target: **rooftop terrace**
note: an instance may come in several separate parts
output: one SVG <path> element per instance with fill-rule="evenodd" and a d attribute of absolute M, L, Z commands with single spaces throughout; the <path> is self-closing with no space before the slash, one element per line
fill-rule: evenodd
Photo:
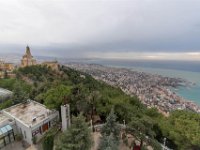
<path fill-rule="evenodd" d="M 8 120 L 12 120 L 3 114 L 2 113 L 1 111 L 0 113 L 0 126 L 5 123 L 8 122 L 10 121 Z"/>
<path fill-rule="evenodd" d="M 48 116 L 54 111 L 52 111 L 48 109 L 43 105 L 34 101 L 28 101 L 30 102 L 23 103 L 16 105 L 15 105 L 4 110 L 4 112 L 5 112 L 10 115 L 19 120 L 28 126 L 32 126 L 37 124 L 43 121 L 48 118 Z"/>

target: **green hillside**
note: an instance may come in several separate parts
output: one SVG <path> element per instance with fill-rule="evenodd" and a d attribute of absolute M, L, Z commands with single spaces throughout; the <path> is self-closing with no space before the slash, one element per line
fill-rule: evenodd
<path fill-rule="evenodd" d="M 74 70 L 66 67 L 61 67 L 59 72 L 56 72 L 46 67 L 38 65 L 19 69 L 16 71 L 17 77 L 16 79 L 0 79 L 0 87 L 12 90 L 14 93 L 13 99 L 0 104 L 0 108 L 2 109 L 9 106 L 26 100 L 29 98 L 44 104 L 49 108 L 59 110 L 61 104 L 69 103 L 71 108 L 71 113 L 76 116 L 81 113 L 86 117 L 88 121 L 93 120 L 93 123 L 105 122 L 105 120 L 113 106 L 117 117 L 117 121 L 122 124 L 125 119 L 127 126 L 127 133 L 131 134 L 141 140 L 143 140 L 151 145 L 156 149 L 160 149 L 158 142 L 162 143 L 165 136 L 167 139 L 167 145 L 174 149 L 200 149 L 200 115 L 195 113 L 183 111 L 176 111 L 171 113 L 169 118 L 166 118 L 160 114 L 156 109 L 148 109 L 135 97 L 131 97 L 123 93 L 120 89 L 112 87 L 102 82 L 96 80 L 89 75 Z"/>

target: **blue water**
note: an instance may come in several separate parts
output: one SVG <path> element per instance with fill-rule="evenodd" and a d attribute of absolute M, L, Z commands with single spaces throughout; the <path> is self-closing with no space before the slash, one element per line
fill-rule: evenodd
<path fill-rule="evenodd" d="M 195 85 L 190 87 L 184 87 L 182 86 L 175 90 L 174 91 L 179 95 L 188 100 L 190 100 L 200 105 L 200 61 L 154 61 L 138 60 L 134 61 L 128 60 L 120 60 L 99 59 L 95 60 L 86 60 L 85 63 L 90 63 L 99 64 L 107 66 L 120 67 L 132 69 L 132 70 L 145 72 L 153 74 L 159 74 L 164 76 L 173 77 L 179 77 L 195 83 Z"/>
<path fill-rule="evenodd" d="M 128 68 L 134 67 L 151 68 L 167 69 L 174 70 L 179 70 L 193 72 L 200 72 L 200 61 L 163 61 L 157 60 L 159 61 L 141 60 L 125 60 L 107 59 L 95 59 L 93 60 L 86 60 L 86 62 L 91 63 L 95 63 L 105 65 L 115 66 L 130 67 Z"/>
<path fill-rule="evenodd" d="M 198 85 L 190 88 L 183 87 L 179 87 L 178 90 L 179 91 L 176 91 L 178 95 L 179 95 L 185 98 L 185 99 L 193 101 L 200 105 L 200 93 L 199 95 L 200 90 L 200 86 Z"/>
<path fill-rule="evenodd" d="M 138 71 L 145 72 L 153 74 L 157 74 L 169 77 L 179 77 L 191 82 L 196 84 L 195 85 L 187 86 L 181 86 L 176 89 L 172 90 L 175 92 L 180 96 L 186 99 L 186 100 L 190 100 L 200 105 L 200 72 L 183 71 L 181 70 L 163 69 L 155 68 L 151 68 L 135 67 L 131 67 L 132 70 Z"/>

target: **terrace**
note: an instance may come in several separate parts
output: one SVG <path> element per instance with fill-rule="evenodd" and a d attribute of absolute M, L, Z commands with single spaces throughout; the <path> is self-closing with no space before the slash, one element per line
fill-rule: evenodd
<path fill-rule="evenodd" d="M 39 123 L 49 118 L 47 117 L 53 113 L 54 112 L 48 109 L 43 105 L 34 101 L 28 101 L 28 102 L 15 105 L 11 107 L 4 110 L 4 112 L 28 126 L 28 127 L 33 126 Z"/>

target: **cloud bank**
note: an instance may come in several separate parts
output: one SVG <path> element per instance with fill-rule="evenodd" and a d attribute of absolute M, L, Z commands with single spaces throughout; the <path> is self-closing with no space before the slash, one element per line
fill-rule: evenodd
<path fill-rule="evenodd" d="M 200 5 L 200 0 L 170 0 L 166 1 L 156 0 L 28 0 L 7 0 L 5 1 L 0 1 L 0 52 L 8 52 L 23 53 L 26 43 L 30 45 L 34 55 L 41 55 L 71 57 L 120 57 L 128 58 L 125 55 L 132 54 L 141 54 L 143 58 L 156 58 L 158 57 L 162 59 L 167 58 L 169 54 L 174 53 L 174 59 L 182 58 L 187 59 L 199 59 L 200 45 L 200 15 L 199 11 Z M 189 53 L 194 54 L 189 56 Z"/>

